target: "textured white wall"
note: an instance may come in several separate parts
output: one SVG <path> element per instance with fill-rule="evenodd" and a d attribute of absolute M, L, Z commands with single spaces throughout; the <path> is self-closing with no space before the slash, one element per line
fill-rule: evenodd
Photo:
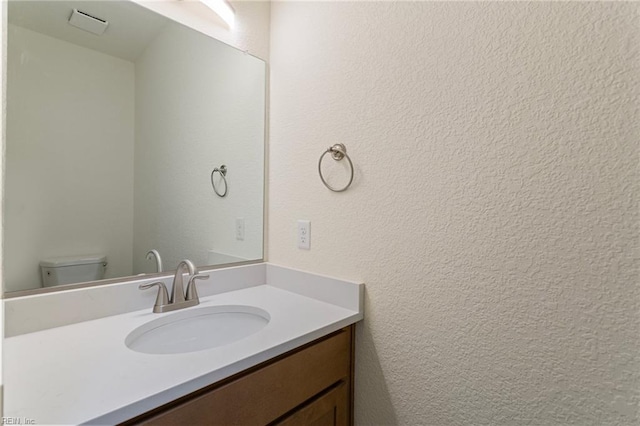
<path fill-rule="evenodd" d="M 640 46 L 638 3 L 371 2 L 274 2 L 272 6 L 269 207 L 269 260 L 276 263 L 367 282 L 366 317 L 357 334 L 356 420 L 358 424 L 452 425 L 471 424 L 513 425 L 534 424 L 637 424 L 640 380 L 638 237 L 638 165 Z M 336 142 L 345 142 L 356 166 L 356 181 L 346 193 L 335 194 L 322 187 L 315 165 L 324 148 Z M 295 219 L 311 219 L 311 251 L 297 250 L 295 244 Z M 326 164 L 336 183 L 345 178 L 337 164 Z"/>
<path fill-rule="evenodd" d="M 5 245 L 12 248 L 5 253 L 5 291 L 23 290 L 40 286 L 39 262 L 45 257 L 105 254 L 108 260 L 107 277 L 131 275 L 133 207 L 134 68 L 132 63 L 9 24 L 8 81 L 8 115 L 6 157 L 5 218 Z M 50 98 L 60 101 L 52 106 Z"/>
<path fill-rule="evenodd" d="M 144 259 L 145 252 L 153 248 L 158 249 L 168 270 L 174 269 L 180 259 L 189 258 L 197 265 L 209 265 L 209 250 L 245 259 L 262 259 L 265 104 L 265 62 L 180 25 L 168 25 L 136 62 L 136 123 L 134 237 L 134 272 L 154 271 L 154 264 Z M 214 194 L 210 181 L 211 170 L 223 164 L 227 166 L 228 195 L 222 199 Z M 235 238 L 235 218 L 245 218 L 245 237 L 240 241 Z M 224 184 L 218 182 L 222 192 Z"/>

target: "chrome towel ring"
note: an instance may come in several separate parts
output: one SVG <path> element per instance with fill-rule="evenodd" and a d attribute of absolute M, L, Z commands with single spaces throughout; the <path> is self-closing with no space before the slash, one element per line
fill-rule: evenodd
<path fill-rule="evenodd" d="M 226 179 L 227 168 L 224 164 L 219 167 L 214 168 L 211 174 L 211 182 L 214 192 L 220 197 L 224 197 L 227 195 L 228 189 L 228 185 Z M 214 182 L 214 175 L 216 172 L 220 173 L 220 177 L 221 176 L 224 183 L 225 188 L 223 193 L 221 194 L 216 187 L 216 186 Z"/>
<path fill-rule="evenodd" d="M 347 152 L 345 145 L 338 143 L 328 148 L 321 156 L 318 163 L 318 170 L 322 183 L 330 190 L 334 192 L 342 192 L 349 188 L 353 180 L 354 176 L 354 169 L 353 164 Z M 324 157 L 327 153 L 331 153 L 332 158 L 336 161 L 340 161 L 344 158 L 346 158 L 349 164 L 350 170 L 350 177 L 348 182 L 343 188 L 339 189 L 334 188 L 329 185 L 324 178 L 321 168 L 322 162 Z"/>

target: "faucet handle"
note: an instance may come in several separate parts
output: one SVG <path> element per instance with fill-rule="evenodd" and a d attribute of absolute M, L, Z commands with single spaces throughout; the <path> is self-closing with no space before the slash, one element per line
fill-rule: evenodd
<path fill-rule="evenodd" d="M 195 280 L 200 279 L 207 279 L 211 276 L 202 274 L 196 274 L 191 276 L 189 280 L 187 285 L 186 298 L 187 301 L 192 300 L 199 300 L 199 297 L 197 293 L 196 285 Z"/>
<path fill-rule="evenodd" d="M 155 312 L 160 307 L 169 304 L 169 298 L 167 288 L 163 282 L 155 282 L 148 284 L 143 284 L 139 286 L 139 290 L 145 290 L 153 287 L 158 285 L 158 292 L 157 296 L 153 310 Z"/>

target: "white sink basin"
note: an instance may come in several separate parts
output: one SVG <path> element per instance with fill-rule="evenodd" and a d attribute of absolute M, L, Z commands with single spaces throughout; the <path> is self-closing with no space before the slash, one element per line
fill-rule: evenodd
<path fill-rule="evenodd" d="M 170 314 L 144 324 L 131 332 L 125 339 L 126 346 L 135 351 L 148 354 L 172 354 L 194 352 L 221 346 L 231 343 L 258 332 L 268 324 L 270 316 L 267 312 L 257 307 L 226 305 L 188 309 Z"/>

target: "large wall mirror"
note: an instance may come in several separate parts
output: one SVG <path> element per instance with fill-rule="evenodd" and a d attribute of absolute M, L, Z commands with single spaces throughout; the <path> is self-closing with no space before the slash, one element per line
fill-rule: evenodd
<path fill-rule="evenodd" d="M 5 293 L 47 288 L 65 289 L 88 281 L 105 280 L 158 272 L 154 257 L 146 255 L 151 249 L 160 252 L 165 271 L 173 270 L 181 259 L 188 258 L 200 267 L 256 260 L 263 258 L 264 147 L 266 66 L 263 61 L 148 10 L 138 4 L 126 1 L 10 1 L 8 5 L 7 102 L 3 277 Z M 226 175 L 212 171 L 226 165 Z"/>

